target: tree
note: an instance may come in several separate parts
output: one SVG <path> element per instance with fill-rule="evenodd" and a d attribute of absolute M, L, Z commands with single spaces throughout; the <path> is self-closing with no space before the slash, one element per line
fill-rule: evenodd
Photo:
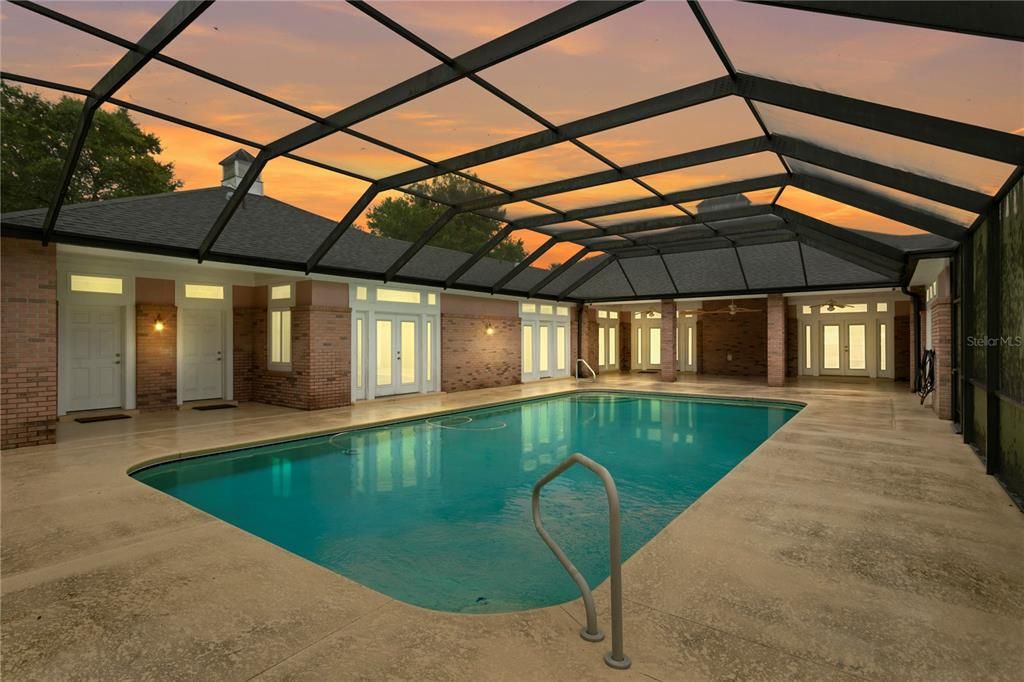
<path fill-rule="evenodd" d="M 59 181 L 59 176 L 82 110 L 82 103 L 69 97 L 53 102 L 4 82 L 0 87 L 0 124 L 2 131 L 0 142 L 0 200 L 4 212 L 44 207 L 48 205 Z M 162 151 L 160 140 L 154 135 L 141 130 L 125 109 L 110 111 L 97 111 L 68 191 L 66 204 L 169 192 L 181 187 L 183 183 L 175 178 L 173 163 L 161 163 L 153 157 Z"/>
<path fill-rule="evenodd" d="M 388 197 L 371 207 L 366 214 L 367 227 L 372 234 L 382 237 L 415 242 L 448 208 L 440 203 L 408 194 L 396 197 Z M 492 217 L 471 213 L 459 213 L 430 241 L 429 245 L 473 254 L 496 234 L 507 220 L 504 209 L 499 208 L 489 212 Z M 416 183 L 409 188 L 418 193 L 450 204 L 454 204 L 491 195 L 490 191 L 481 185 L 461 176 L 447 174 L 423 183 Z M 489 253 L 489 257 L 514 262 L 522 261 L 527 256 L 522 240 L 506 238 Z"/>

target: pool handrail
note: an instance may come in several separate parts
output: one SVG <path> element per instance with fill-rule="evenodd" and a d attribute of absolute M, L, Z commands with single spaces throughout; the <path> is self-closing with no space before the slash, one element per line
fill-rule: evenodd
<path fill-rule="evenodd" d="M 592 380 L 596 383 L 598 378 L 598 374 L 596 372 L 589 364 L 584 358 L 577 358 L 576 363 L 575 371 L 576 381 L 579 382 L 580 378 L 580 363 L 582 363 L 590 372 L 592 376 Z"/>
<path fill-rule="evenodd" d="M 538 481 L 532 488 L 532 517 L 537 532 L 569 574 L 579 589 L 584 603 L 586 614 L 586 626 L 580 630 L 580 636 L 585 640 L 594 642 L 603 640 L 604 636 L 597 625 L 596 611 L 592 592 L 582 575 L 543 527 L 540 509 L 540 493 L 542 488 L 574 465 L 579 464 L 589 469 L 601 479 L 608 497 L 609 520 L 609 545 L 612 633 L 612 650 L 604 656 L 605 663 L 614 669 L 628 669 L 632 662 L 623 652 L 621 565 L 620 509 L 619 498 L 614 480 L 606 468 L 580 453 L 574 453 L 562 461 Z"/>

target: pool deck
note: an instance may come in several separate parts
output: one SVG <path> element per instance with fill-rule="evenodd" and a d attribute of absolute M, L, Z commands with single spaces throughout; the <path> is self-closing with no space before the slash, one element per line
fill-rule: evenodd
<path fill-rule="evenodd" d="M 807 381 L 774 390 L 756 381 L 701 377 L 664 385 L 649 375 L 603 376 L 599 386 L 806 401 L 807 407 L 634 555 L 624 567 L 626 653 L 634 660 L 632 670 L 612 671 L 601 660 L 610 643 L 588 644 L 578 638 L 580 603 L 511 614 L 459 615 L 422 610 L 374 592 L 137 482 L 125 474 L 134 464 L 199 449 L 217 448 L 574 389 L 572 380 L 360 404 L 349 408 L 308 413 L 250 403 L 234 410 L 165 412 L 94 424 L 61 423 L 58 444 L 7 452 L 2 455 L 2 671 L 4 680 L 117 679 L 616 680 L 824 680 L 828 679 L 1017 680 L 1024 663 L 1024 516 L 956 435 L 900 383 Z M 606 585 L 598 590 L 599 607 L 606 601 Z M 610 628 L 602 607 L 601 628 Z"/>

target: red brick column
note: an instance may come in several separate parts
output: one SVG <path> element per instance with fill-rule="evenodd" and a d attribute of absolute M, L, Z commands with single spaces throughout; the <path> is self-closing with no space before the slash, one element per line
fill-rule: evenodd
<path fill-rule="evenodd" d="M 596 374 L 600 372 L 598 359 L 599 343 L 598 339 L 599 329 L 597 318 L 597 309 L 591 306 L 585 306 L 582 321 L 583 326 L 581 356 L 593 369 Z M 576 359 L 572 359 L 575 366 Z"/>
<path fill-rule="evenodd" d="M 34 241 L 4 238 L 0 242 L 2 306 L 0 310 L 0 368 L 2 423 L 0 430 L 0 448 L 7 449 L 55 442 L 57 418 L 57 351 L 56 252 L 54 244 L 45 247 Z"/>
<path fill-rule="evenodd" d="M 767 298 L 767 378 L 768 386 L 781 386 L 785 384 L 786 370 L 786 305 L 784 297 L 780 294 L 770 294 Z"/>
<path fill-rule="evenodd" d="M 632 312 L 626 311 L 621 311 L 620 315 L 618 339 L 619 347 L 619 368 L 621 372 L 630 372 L 632 364 Z"/>
<path fill-rule="evenodd" d="M 175 305 L 140 303 L 136 305 L 136 405 L 139 410 L 176 409 L 177 405 L 177 371 L 176 360 L 177 338 L 177 309 Z M 155 329 L 155 323 L 158 315 L 163 324 L 162 332 Z"/>
<path fill-rule="evenodd" d="M 677 380 L 676 339 L 677 332 L 676 303 L 672 300 L 661 300 L 661 344 L 661 358 L 659 380 L 666 382 L 673 382 Z"/>

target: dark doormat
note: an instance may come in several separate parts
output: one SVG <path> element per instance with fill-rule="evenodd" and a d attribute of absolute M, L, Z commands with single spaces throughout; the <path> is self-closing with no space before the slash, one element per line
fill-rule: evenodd
<path fill-rule="evenodd" d="M 74 421 L 80 423 L 90 423 L 126 419 L 130 419 L 132 415 L 124 414 L 109 414 L 111 415 L 106 415 L 74 418 Z"/>
<path fill-rule="evenodd" d="M 213 404 L 209 405 L 197 406 L 192 408 L 193 410 L 202 411 L 225 409 L 237 408 L 238 406 L 234 404 L 226 403 L 219 404 Z"/>

